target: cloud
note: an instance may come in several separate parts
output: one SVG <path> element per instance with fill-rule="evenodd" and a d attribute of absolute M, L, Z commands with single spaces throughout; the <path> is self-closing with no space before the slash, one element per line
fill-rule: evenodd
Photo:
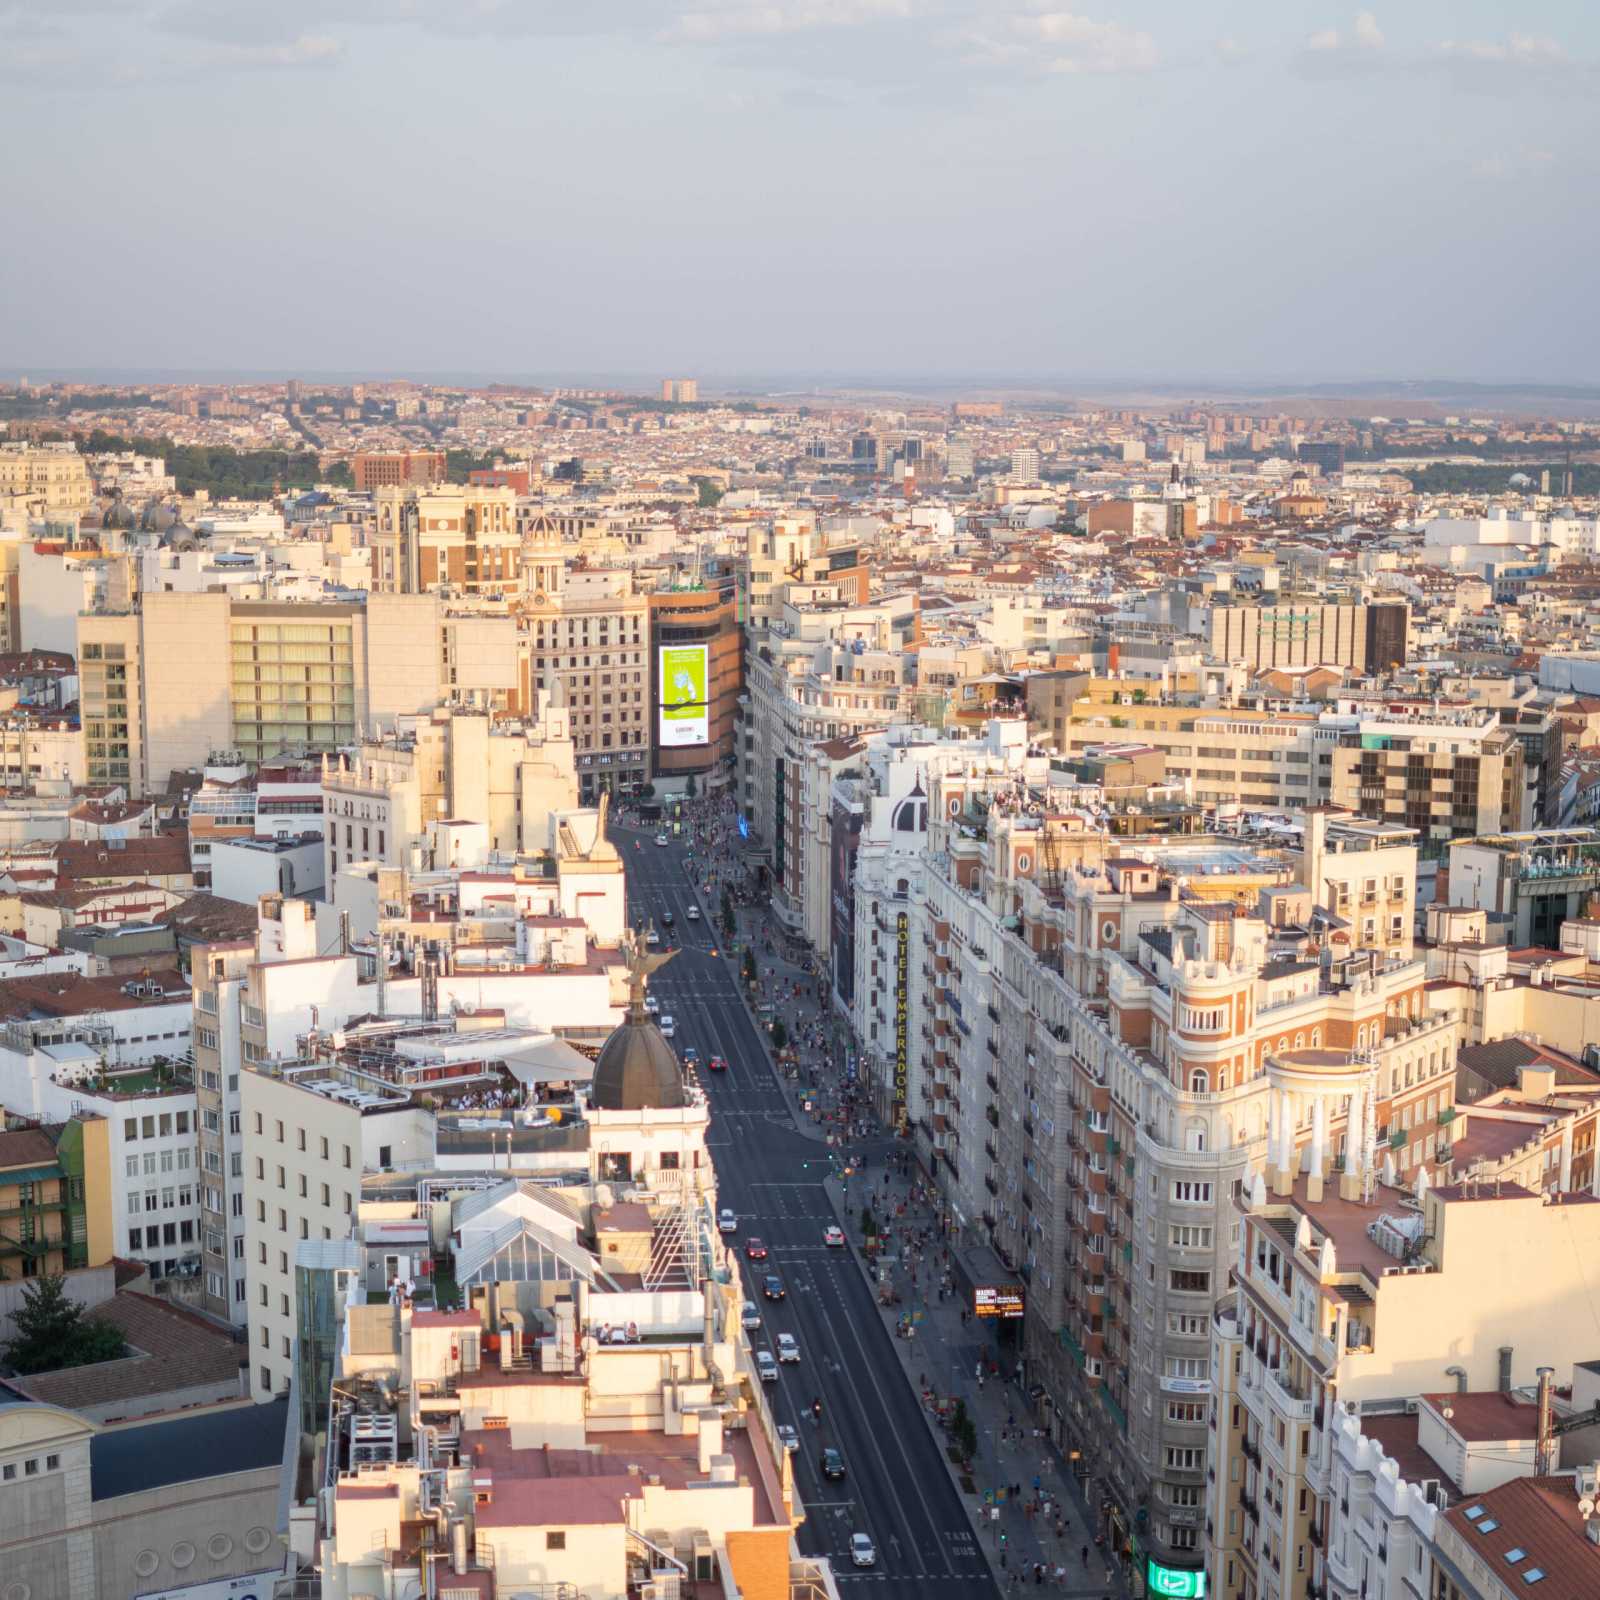
<path fill-rule="evenodd" d="M 1292 63 L 1302 75 L 1312 77 L 1339 77 L 1374 70 L 1386 61 L 1385 48 L 1386 40 L 1373 12 L 1364 10 L 1357 13 L 1348 33 L 1330 25 L 1309 35 Z"/>
<path fill-rule="evenodd" d="M 1096 21 L 1071 12 L 1048 12 L 1019 20 L 1020 30 L 1055 53 L 1046 64 L 1049 71 L 1057 73 L 1137 73 L 1151 71 L 1158 63 L 1154 39 L 1147 31 L 1127 29 L 1117 23 Z"/>
<path fill-rule="evenodd" d="M 1467 41 L 1446 41 L 1438 49 L 1442 56 L 1476 64 L 1542 68 L 1565 67 L 1574 64 L 1572 58 L 1559 42 L 1547 36 L 1514 34 L 1502 41 L 1471 40 Z"/>
<path fill-rule="evenodd" d="M 730 2 L 680 14 L 662 34 L 668 39 L 694 43 L 712 43 L 729 38 L 773 36 L 824 29 L 846 29 L 880 22 L 904 20 L 912 14 L 911 0 L 781 0 L 761 5 Z"/>
<path fill-rule="evenodd" d="M 333 65 L 343 58 L 344 52 L 343 42 L 330 35 L 304 33 L 284 43 L 228 44 L 214 46 L 203 52 L 193 64 L 219 68 L 270 69 Z"/>
<path fill-rule="evenodd" d="M 1555 159 L 1554 151 L 1531 149 L 1518 152 L 1495 152 L 1484 155 L 1473 162 L 1471 169 L 1474 176 L 1489 181 L 1528 177 L 1548 169 Z"/>

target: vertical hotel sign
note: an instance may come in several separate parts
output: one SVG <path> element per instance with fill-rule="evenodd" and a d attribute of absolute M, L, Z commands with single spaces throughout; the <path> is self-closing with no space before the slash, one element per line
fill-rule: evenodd
<path fill-rule="evenodd" d="M 908 1122 L 907 1103 L 909 1020 L 908 995 L 909 948 L 909 915 L 902 911 L 896 917 L 895 998 L 895 1045 L 894 1100 L 896 1127 L 903 1132 Z"/>

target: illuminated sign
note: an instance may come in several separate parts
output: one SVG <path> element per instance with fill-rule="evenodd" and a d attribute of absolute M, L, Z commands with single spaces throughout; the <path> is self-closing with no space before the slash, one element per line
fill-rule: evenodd
<path fill-rule="evenodd" d="M 1147 1563 L 1147 1594 L 1162 1600 L 1207 1600 L 1207 1575 L 1205 1571 L 1170 1568 L 1148 1558 Z"/>
<path fill-rule="evenodd" d="M 709 650 L 705 644 L 678 646 L 661 646 L 658 652 L 659 718 L 659 743 L 662 748 L 676 748 L 706 744 L 709 738 Z"/>
<path fill-rule="evenodd" d="M 895 1003 L 895 1039 L 896 1049 L 894 1083 L 894 1102 L 897 1127 L 903 1132 L 908 1120 L 907 1103 L 909 1036 L 908 982 L 909 962 L 909 920 L 907 912 L 899 912 L 896 918 Z"/>
<path fill-rule="evenodd" d="M 974 1314 L 979 1317 L 1000 1318 L 1021 1318 L 1024 1314 L 1024 1300 L 1022 1290 L 1015 1286 L 979 1286 L 974 1289 Z"/>

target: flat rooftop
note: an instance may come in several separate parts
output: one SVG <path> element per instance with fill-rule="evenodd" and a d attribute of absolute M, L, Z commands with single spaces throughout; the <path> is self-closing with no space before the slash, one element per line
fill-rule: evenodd
<path fill-rule="evenodd" d="M 159 1487 L 266 1468 L 279 1469 L 283 1460 L 289 1403 L 284 1397 L 269 1403 L 106 1430 L 95 1434 L 91 1441 L 92 1498 L 95 1502 Z"/>

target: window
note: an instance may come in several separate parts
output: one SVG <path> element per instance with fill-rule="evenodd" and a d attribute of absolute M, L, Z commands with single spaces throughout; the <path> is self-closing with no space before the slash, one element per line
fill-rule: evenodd
<path fill-rule="evenodd" d="M 1202 1471 L 1204 1452 L 1202 1448 L 1168 1446 L 1165 1452 L 1166 1465 L 1169 1470 L 1186 1471 Z"/>
<path fill-rule="evenodd" d="M 1204 1249 L 1208 1250 L 1212 1247 L 1213 1231 L 1210 1226 L 1175 1224 L 1169 1228 L 1169 1241 L 1172 1248 L 1181 1249 Z"/>
<path fill-rule="evenodd" d="M 1169 1272 L 1169 1291 L 1180 1293 L 1210 1293 L 1211 1273 L 1207 1271 L 1199 1271 L 1174 1269 Z"/>
<path fill-rule="evenodd" d="M 545 1547 L 548 1550 L 566 1550 L 566 1537 L 564 1531 L 547 1531 Z"/>
<path fill-rule="evenodd" d="M 1172 1184 L 1172 1199 L 1174 1203 L 1189 1204 L 1211 1204 L 1213 1191 L 1211 1181 L 1175 1180 Z"/>

